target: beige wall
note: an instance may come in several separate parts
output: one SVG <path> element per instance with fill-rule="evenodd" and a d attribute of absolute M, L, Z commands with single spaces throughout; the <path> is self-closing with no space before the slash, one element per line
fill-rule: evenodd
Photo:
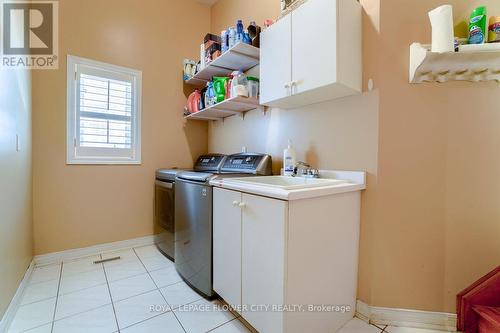
<path fill-rule="evenodd" d="M 454 312 L 454 294 L 500 263 L 500 248 L 498 244 L 500 209 L 496 203 L 496 194 L 500 188 L 498 146 L 500 135 L 498 128 L 497 85 L 493 83 L 478 84 L 408 85 L 408 46 L 414 41 L 429 42 L 430 32 L 426 12 L 441 3 L 436 0 L 363 0 L 364 82 L 373 77 L 376 89 L 361 95 L 292 110 L 271 109 L 265 115 L 258 111 L 249 112 L 244 120 L 234 116 L 223 122 L 209 123 L 208 150 L 228 153 L 238 151 L 244 146 L 251 150 L 271 153 L 275 160 L 274 171 L 279 171 L 282 150 L 288 138 L 293 139 L 300 159 L 304 159 L 320 168 L 361 169 L 368 171 L 368 189 L 363 195 L 360 251 L 359 298 L 373 305 L 380 306 Z M 33 76 L 33 138 L 35 254 L 45 253 L 152 234 L 153 171 L 162 166 L 189 166 L 197 155 L 207 150 L 207 126 L 201 122 L 183 122 L 181 112 L 187 92 L 180 79 L 180 64 L 184 57 L 198 58 L 198 46 L 191 41 L 201 39 L 207 30 L 217 33 L 240 18 L 259 22 L 279 15 L 279 0 L 221 0 L 211 9 L 192 1 L 62 0 L 60 4 L 60 69 L 56 71 L 36 71 Z M 71 54 L 143 70 L 143 164 L 139 166 L 67 166 L 65 162 L 66 87 L 65 56 Z M 457 20 L 466 16 L 479 1 L 452 0 Z M 500 14 L 500 5 L 494 0 L 484 0 L 492 13 Z M 29 222 L 18 224 L 20 238 L 24 240 L 29 228 Z M 26 264 L 29 251 L 25 250 L 15 262 Z M 29 185 L 25 183 L 24 197 L 29 193 Z M 19 263 L 17 277 L 24 268 Z"/>
<path fill-rule="evenodd" d="M 213 151 L 232 152 L 244 145 L 251 150 L 270 152 L 276 160 L 275 171 L 279 169 L 281 154 L 288 137 L 294 139 L 299 156 L 321 168 L 363 169 L 369 171 L 368 188 L 363 197 L 358 298 L 376 306 L 455 312 L 455 294 L 500 263 L 500 246 L 498 242 L 500 209 L 496 203 L 500 187 L 498 147 L 500 136 L 498 121 L 498 86 L 493 83 L 480 84 L 408 85 L 409 46 L 413 41 L 430 42 L 430 30 L 426 12 L 442 3 L 438 1 L 363 0 L 363 59 L 365 87 L 369 77 L 375 80 L 375 91 L 358 96 L 288 111 L 272 109 L 265 116 L 258 111 L 249 112 L 244 120 L 234 117 L 209 125 L 209 149 Z M 261 23 L 263 19 L 277 16 L 279 1 L 253 1 L 251 9 L 244 0 L 220 0 L 212 9 L 212 32 L 217 33 L 242 15 L 246 22 L 251 18 Z M 456 21 L 467 16 L 478 1 L 467 2 L 454 0 Z M 494 0 L 480 2 L 489 6 L 491 14 L 500 14 L 500 5 Z"/>
<path fill-rule="evenodd" d="M 209 7 L 193 1 L 133 0 L 61 0 L 59 12 L 60 48 L 60 70 L 36 71 L 33 76 L 34 220 L 34 242 L 36 254 L 51 252 L 150 235 L 154 230 L 153 222 L 154 170 L 161 167 L 191 166 L 196 156 L 207 151 L 207 124 L 195 122 L 184 123 L 182 110 L 186 99 L 182 79 L 182 61 L 185 57 L 196 58 L 200 47 L 192 41 L 201 40 L 209 29 Z M 66 54 L 79 56 L 137 69 L 143 71 L 142 120 L 142 166 L 66 166 Z"/>
<path fill-rule="evenodd" d="M 497 110 L 498 86 L 494 83 L 475 84 L 466 83 L 407 85 L 408 46 L 412 41 L 430 42 L 430 29 L 426 15 L 428 11 L 442 3 L 438 1 L 407 1 L 394 0 L 381 2 L 381 39 L 384 57 L 392 61 L 380 62 L 380 108 L 380 130 L 378 206 L 377 228 L 385 231 L 377 240 L 380 245 L 373 247 L 375 259 L 379 261 L 372 283 L 372 300 L 379 306 L 409 307 L 453 312 L 455 308 L 455 294 L 495 267 L 500 261 L 500 246 L 498 242 L 500 211 L 496 202 L 500 179 L 497 172 L 499 164 L 496 148 L 500 139 Z M 455 1 L 448 2 L 454 5 L 455 22 L 462 21 L 476 5 L 487 5 L 492 15 L 500 13 L 500 4 L 496 1 Z M 396 288 L 396 292 L 387 292 Z"/>
<path fill-rule="evenodd" d="M 32 175 L 31 140 L 31 74 L 27 71 L 22 70 L 0 69 L 0 209 L 0 251 L 2 258 L 0 262 L 0 320 L 15 293 L 20 282 L 32 258 Z M 20 150 L 16 151 L 16 134 L 19 135 L 20 145 Z"/>

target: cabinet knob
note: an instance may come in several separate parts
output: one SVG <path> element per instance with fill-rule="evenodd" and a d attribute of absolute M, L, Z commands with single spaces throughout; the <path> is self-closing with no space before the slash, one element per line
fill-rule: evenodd
<path fill-rule="evenodd" d="M 234 201 L 233 200 L 232 205 L 236 207 L 239 206 L 240 203 L 238 201 Z"/>
<path fill-rule="evenodd" d="M 246 206 L 246 204 L 242 202 L 241 202 L 237 205 L 241 208 L 247 207 Z"/>

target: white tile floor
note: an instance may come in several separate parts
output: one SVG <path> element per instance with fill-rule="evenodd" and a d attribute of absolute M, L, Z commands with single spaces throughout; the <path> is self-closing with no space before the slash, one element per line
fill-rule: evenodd
<path fill-rule="evenodd" d="M 36 267 L 31 277 L 22 299 L 21 304 L 12 322 L 9 333 L 25 332 L 30 333 L 112 333 L 116 332 L 133 333 L 145 332 L 150 333 L 160 332 L 165 333 L 247 333 L 251 332 L 242 322 L 231 313 L 222 309 L 219 301 L 210 302 L 203 299 L 186 285 L 177 273 L 172 262 L 164 257 L 153 245 L 138 248 L 84 258 L 59 264 Z M 437 331 L 420 330 L 391 327 L 377 327 L 366 323 L 358 319 L 352 319 L 339 333 L 436 333 Z M 114 257 L 119 255 L 121 260 L 100 264 L 93 264 L 95 260 Z M 211 307 L 212 311 L 200 311 L 207 306 Z"/>

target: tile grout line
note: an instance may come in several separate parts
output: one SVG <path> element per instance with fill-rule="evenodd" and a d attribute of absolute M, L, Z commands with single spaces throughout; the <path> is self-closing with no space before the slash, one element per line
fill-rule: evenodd
<path fill-rule="evenodd" d="M 81 291 L 101 286 L 103 286 L 109 282 L 105 282 L 94 286 L 88 287 L 74 291 L 64 294 L 59 295 L 57 291 L 57 295 L 52 297 L 26 304 L 26 305 L 46 301 L 50 299 L 73 294 Z M 65 319 L 71 318 L 87 312 L 93 311 L 97 309 L 105 307 L 114 303 L 110 302 L 101 306 L 76 313 L 60 318 L 56 320 L 54 318 L 53 322 L 59 321 Z M 157 291 L 163 296 L 160 289 L 153 280 L 154 285 L 155 284 L 156 288 L 148 291 L 143 292 L 139 294 L 122 299 L 115 301 L 120 302 L 126 300 L 149 293 L 153 291 Z M 124 329 L 154 318 L 166 313 L 161 313 L 155 316 L 138 322 L 134 324 L 128 326 L 124 328 Z M 142 273 L 117 280 L 111 282 L 124 280 L 135 277 L 140 275 L 144 275 L 148 272 L 146 268 L 146 273 Z M 23 333 L 33 329 L 38 328 L 44 326 L 48 324 L 52 324 L 52 322 L 48 322 L 48 323 L 27 329 Z M 62 282 L 62 276 L 61 272 L 62 268 L 60 268 L 60 281 L 57 279 L 47 280 L 50 281 L 55 281 Z M 181 281 L 161 287 L 165 288 L 181 282 Z M 62 263 L 56 264 L 60 266 L 63 264 Z M 197 301 L 194 301 L 186 304 L 190 304 Z M 96 272 L 99 269 L 94 269 Z M 144 266 L 142 262 L 140 263 Z"/>
<path fill-rule="evenodd" d="M 66 296 L 74 294 L 80 292 L 97 287 L 105 285 L 107 283 L 101 283 L 94 285 L 83 288 L 66 293 L 59 295 L 62 296 Z"/>
<path fill-rule="evenodd" d="M 154 280 L 150 274 L 150 272 L 145 266 L 140 257 L 135 250 L 135 248 L 132 249 L 139 259 L 148 273 L 153 282 L 157 287 L 162 297 L 169 306 L 171 309 L 171 311 L 174 316 L 177 320 L 185 332 L 187 332 L 183 325 L 177 316 L 174 310 L 175 309 L 170 306 L 170 304 L 167 300 Z M 207 333 L 216 329 L 238 318 L 231 313 L 234 317 L 234 318 L 225 322 L 214 328 L 209 330 Z M 195 300 L 184 305 L 188 305 L 199 301 L 200 300 Z M 182 305 L 180 305 L 177 309 L 181 307 Z M 169 286 L 165 286 L 164 288 L 168 287 Z M 179 283 L 183 281 L 179 281 L 178 283 Z M 173 285 L 178 284 L 174 283 Z M 203 299 L 202 297 L 199 299 Z"/>
<path fill-rule="evenodd" d="M 132 248 L 133 251 L 138 258 L 139 260 L 146 270 L 148 275 L 151 279 L 162 297 L 171 310 L 172 313 L 183 330 L 187 333 L 186 329 L 185 328 L 175 313 L 169 302 L 168 302 L 166 298 L 161 291 L 156 282 L 151 275 L 149 271 L 144 264 L 134 248 Z"/>
<path fill-rule="evenodd" d="M 79 312 L 73 314 L 67 315 L 56 320 L 54 320 L 54 322 L 57 321 L 57 322 L 71 318 L 93 311 L 99 309 L 103 308 L 112 304 L 113 303 L 106 303 L 108 304 L 104 304 L 95 308 L 93 308 Z"/>
<path fill-rule="evenodd" d="M 116 332 L 120 333 L 120 328 L 117 317 L 116 312 L 115 306 L 113 301 L 113 297 L 111 293 L 110 287 L 107 275 L 106 270 L 104 263 L 101 263 L 104 273 L 106 281 L 106 284 L 110 298 L 113 311 L 115 319 L 115 322 L 117 326 L 117 330 Z M 102 254 L 99 254 L 99 255 L 102 260 Z"/>
<path fill-rule="evenodd" d="M 55 321 L 61 320 L 76 316 L 96 309 L 105 307 L 111 304 L 113 309 L 118 330 L 114 332 L 117 333 L 121 330 L 118 324 L 116 313 L 112 296 L 110 290 L 109 281 L 103 264 L 101 264 L 107 281 L 98 285 L 85 288 L 62 295 L 59 295 L 61 282 L 62 282 L 63 263 L 61 261 L 59 271 L 59 279 L 55 279 L 39 282 L 41 283 L 56 280 L 58 281 L 58 289 L 55 298 L 57 303 L 59 296 L 68 295 L 80 291 L 104 285 L 106 282 L 111 299 L 111 303 L 105 304 L 96 308 L 87 310 L 64 317 L 55 320 L 55 315 L 57 310 L 57 306 L 54 307 L 54 314 L 52 320 L 52 322 L 28 329 L 26 332 L 32 329 L 35 329 L 46 325 L 51 324 L 51 332 L 54 330 Z M 140 321 L 131 325 L 121 328 L 124 329 L 134 326 L 165 314 L 172 311 L 172 313 L 183 330 L 186 331 L 176 314 L 174 310 L 180 307 L 173 308 L 166 299 L 157 283 L 155 282 L 150 273 L 156 271 L 166 268 L 159 268 L 152 271 L 148 270 L 135 250 L 135 248 L 131 248 L 137 258 L 144 268 L 156 287 L 155 289 L 141 293 L 141 294 L 128 297 L 120 301 L 146 294 L 155 291 L 159 291 L 161 296 L 169 306 L 171 311 L 164 312 L 149 318 Z M 238 316 L 226 322 L 225 322 L 214 328 L 209 330 L 212 331 L 234 320 L 234 319 L 238 320 Z M 160 287 L 165 288 L 177 284 L 182 283 L 182 281 L 177 282 Z M 145 273 L 140 274 L 117 280 L 118 281 L 145 274 Z M 53 297 L 33 302 L 31 304 L 44 301 L 52 298 Z M 200 300 L 196 300 L 185 304 L 191 304 Z M 102 259 L 102 255 L 100 255 Z"/>
<path fill-rule="evenodd" d="M 124 330 L 137 325 L 166 314 L 170 312 L 172 312 L 172 313 L 179 322 L 182 328 L 184 329 L 183 325 L 180 322 L 175 314 L 174 310 L 166 312 L 165 312 L 146 319 L 144 319 L 136 323 L 130 325 L 123 328 Z M 215 329 L 228 323 L 236 319 L 236 320 L 239 318 L 233 318 L 233 319 L 220 325 L 215 328 L 214 328 L 207 332 L 205 333 L 208 333 Z M 165 299 L 162 293 L 161 293 L 160 289 L 156 289 L 137 295 L 138 296 L 143 295 L 147 293 L 149 293 L 153 291 L 159 291 L 163 298 Z M 197 300 L 190 302 L 180 306 L 177 309 L 182 306 L 189 305 L 197 302 L 200 300 Z M 129 298 L 132 298 L 137 296 L 133 296 Z M 118 331 L 116 331 L 112 333 L 116 333 Z"/>
<path fill-rule="evenodd" d="M 213 328 L 206 332 L 207 333 L 213 332 L 215 330 L 220 328 L 225 325 L 234 321 L 234 320 L 238 320 L 239 321 L 237 317 L 234 318 L 217 326 Z M 243 326 L 246 328 L 247 328 L 244 324 Z"/>
<path fill-rule="evenodd" d="M 63 266 L 64 264 L 65 263 L 61 262 L 60 267 L 59 280 L 56 297 L 55 303 L 53 316 L 51 324 L 51 333 L 52 333 L 54 329 L 54 325 L 56 314 L 59 297 L 59 293 L 61 285 L 62 277 Z"/>

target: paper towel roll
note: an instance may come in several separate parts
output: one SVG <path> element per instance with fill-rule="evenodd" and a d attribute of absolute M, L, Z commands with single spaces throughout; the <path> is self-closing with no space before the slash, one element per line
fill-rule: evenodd
<path fill-rule="evenodd" d="M 433 10 L 428 13 L 431 22 L 432 30 L 432 52 L 442 53 L 447 52 L 454 52 L 454 41 L 453 18 L 452 5 L 443 5 Z"/>

